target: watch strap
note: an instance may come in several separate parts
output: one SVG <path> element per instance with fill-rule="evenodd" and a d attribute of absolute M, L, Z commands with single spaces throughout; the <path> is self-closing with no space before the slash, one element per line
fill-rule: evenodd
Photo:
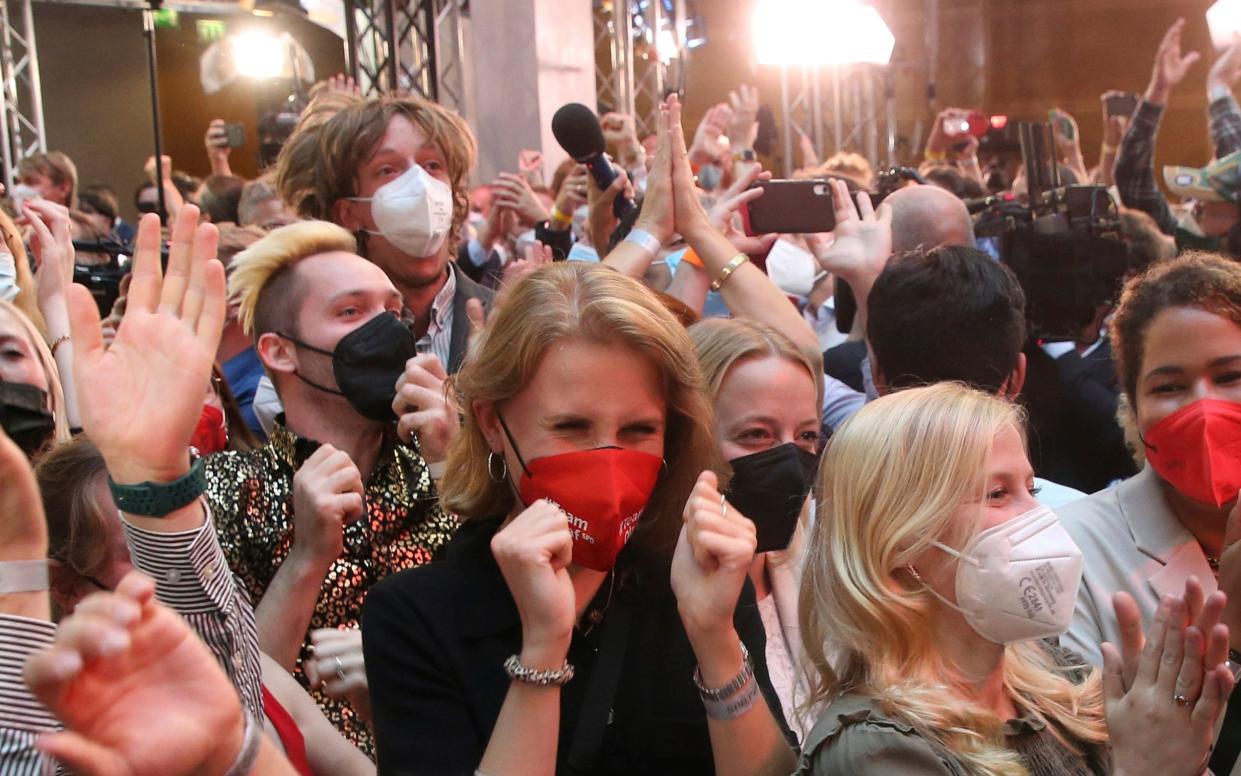
<path fill-rule="evenodd" d="M 134 485 L 119 485 L 109 477 L 109 488 L 119 511 L 129 515 L 149 517 L 163 517 L 192 503 L 206 491 L 205 465 L 202 458 L 196 458 L 187 473 L 177 480 L 167 483 L 145 482 Z"/>

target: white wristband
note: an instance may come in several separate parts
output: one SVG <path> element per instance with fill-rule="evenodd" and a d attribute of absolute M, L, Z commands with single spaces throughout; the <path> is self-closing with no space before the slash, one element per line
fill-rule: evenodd
<path fill-rule="evenodd" d="M 46 560 L 0 561 L 0 594 L 39 592 L 47 591 L 49 587 L 48 564 Z"/>
<path fill-rule="evenodd" d="M 632 228 L 623 241 L 633 243 L 646 250 L 652 256 L 656 256 L 662 247 L 662 241 L 651 233 L 641 229 Z"/>

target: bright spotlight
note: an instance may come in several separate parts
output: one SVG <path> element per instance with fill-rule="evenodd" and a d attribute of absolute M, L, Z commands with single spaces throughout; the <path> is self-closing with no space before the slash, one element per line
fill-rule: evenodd
<path fill-rule="evenodd" d="M 759 0 L 755 11 L 753 25 L 756 56 L 760 64 L 789 65 L 840 65 L 865 63 L 888 64 L 895 45 L 895 38 L 876 9 L 857 0 Z"/>
<path fill-rule="evenodd" d="M 656 50 L 660 61 L 665 64 L 679 56 L 679 49 L 677 45 L 675 37 L 671 29 L 665 28 L 660 30 L 656 37 Z"/>
<path fill-rule="evenodd" d="M 286 44 L 279 37 L 263 31 L 252 30 L 240 33 L 231 39 L 232 52 L 236 69 L 239 74 L 258 79 L 274 78 L 281 74 L 285 67 L 288 53 Z"/>
<path fill-rule="evenodd" d="M 1226 48 L 1232 44 L 1236 35 L 1241 32 L 1241 0 L 1219 0 L 1206 11 L 1206 17 L 1213 45 L 1218 49 Z"/>

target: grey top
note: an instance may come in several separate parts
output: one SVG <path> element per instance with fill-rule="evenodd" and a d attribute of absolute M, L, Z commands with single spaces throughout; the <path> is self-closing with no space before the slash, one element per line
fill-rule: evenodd
<path fill-rule="evenodd" d="M 857 694 L 847 694 L 838 697 L 829 704 L 806 739 L 795 776 L 836 776 L 842 774 L 857 776 L 887 776 L 892 773 L 907 776 L 966 776 L 967 770 L 950 752 L 910 724 L 884 713 L 875 699 Z M 1042 720 L 1034 717 L 1022 717 L 1005 723 L 1004 734 L 1009 748 L 1017 753 L 1032 776 L 1097 776 L 1111 772 L 1105 746 L 1080 743 L 1081 755 L 1064 746 Z M 1071 660 L 1067 652 L 1056 649 L 1058 658 Z"/>

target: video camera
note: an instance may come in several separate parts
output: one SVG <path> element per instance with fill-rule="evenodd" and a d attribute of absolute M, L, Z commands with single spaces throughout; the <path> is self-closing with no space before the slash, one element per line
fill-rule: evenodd
<path fill-rule="evenodd" d="M 121 280 L 129 271 L 129 267 L 121 263 L 120 256 L 132 256 L 132 248 L 116 240 L 105 239 L 98 241 L 72 241 L 76 253 L 107 254 L 108 262 L 101 264 L 75 264 L 73 282 L 85 286 L 94 298 L 99 309 L 101 317 L 109 315 L 118 296 Z"/>
<path fill-rule="evenodd" d="M 1095 316 L 1097 307 L 1114 299 L 1131 264 L 1128 249 L 1120 236 L 1119 214 L 1105 187 L 1081 185 L 1061 186 L 1050 124 L 1022 123 L 1018 126 L 1029 191 L 1028 203 L 1011 197 L 995 196 L 966 203 L 975 217 L 975 234 L 980 247 L 1011 268 L 1021 284 L 1027 299 L 1026 314 L 1030 338 L 1052 341 L 1075 340 Z"/>

